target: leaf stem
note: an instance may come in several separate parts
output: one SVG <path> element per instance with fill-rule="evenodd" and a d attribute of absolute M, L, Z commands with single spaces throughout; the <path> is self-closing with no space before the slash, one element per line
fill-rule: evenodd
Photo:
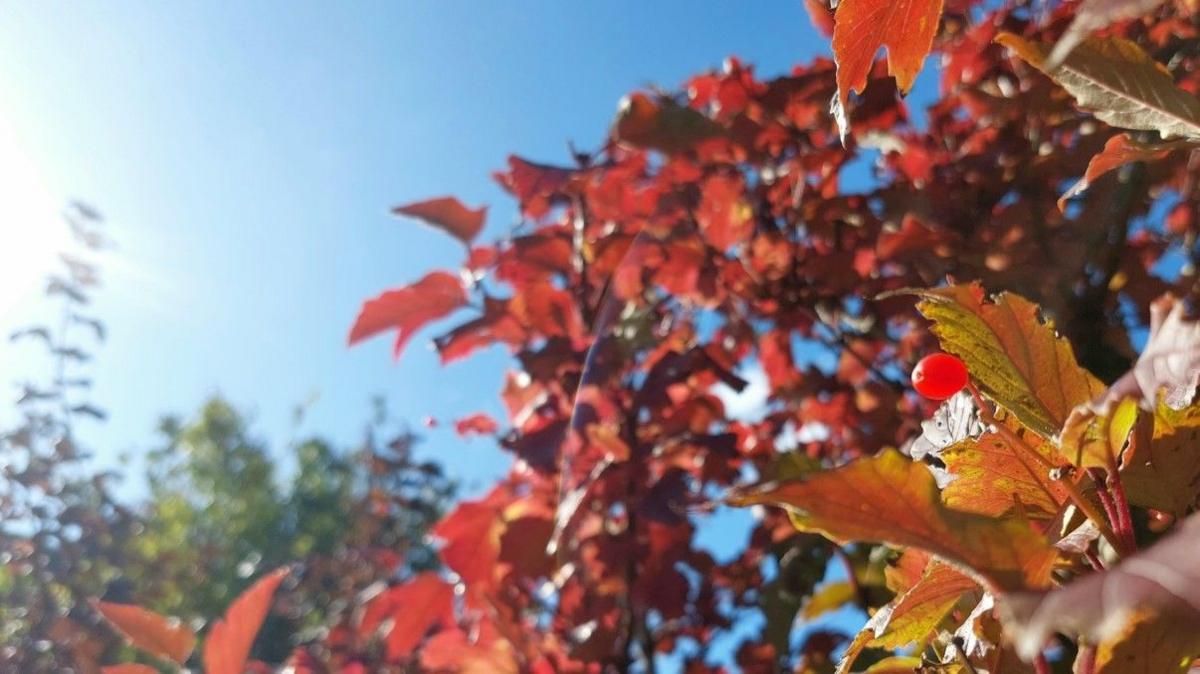
<path fill-rule="evenodd" d="M 1033 663 L 1037 674 L 1052 674 L 1052 671 L 1043 653 L 1039 653 Z"/>

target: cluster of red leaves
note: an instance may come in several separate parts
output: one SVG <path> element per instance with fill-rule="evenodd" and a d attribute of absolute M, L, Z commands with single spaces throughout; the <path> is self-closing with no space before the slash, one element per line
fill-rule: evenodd
<path fill-rule="evenodd" d="M 871 610 L 918 587 L 954 607 L 972 580 L 917 551 L 896 559 L 868 546 L 843 546 L 800 532 L 778 509 L 761 512 L 744 546 L 730 559 L 718 560 L 696 541 L 712 498 L 752 476 L 783 479 L 871 455 L 822 482 L 793 482 L 788 497 L 813 504 L 808 527 L 828 533 L 837 508 L 859 508 L 865 520 L 842 539 L 876 540 L 902 499 L 925 503 L 921 528 L 891 539 L 988 572 L 990 588 L 1044 587 L 1055 555 L 1026 525 L 990 519 L 1013 508 L 1012 501 L 971 505 L 969 494 L 941 495 L 926 468 L 885 449 L 910 442 L 935 408 L 906 389 L 907 371 L 937 343 L 902 288 L 936 286 L 948 277 L 979 280 L 987 289 L 1017 291 L 1052 317 L 1083 365 L 1106 380 L 1127 371 L 1134 357 L 1129 334 L 1149 324 L 1152 299 L 1168 291 L 1192 300 L 1198 291 L 1193 268 L 1166 279 L 1153 271 L 1168 253 L 1195 255 L 1195 218 L 1179 217 L 1169 230 L 1146 224 L 1153 208 L 1179 196 L 1188 212 L 1196 206 L 1184 155 L 1154 153 L 1159 162 L 1106 173 L 1065 210 L 1057 201 L 1116 132 L 1076 106 L 1060 86 L 995 41 L 1002 34 L 1049 46 L 1072 25 L 1074 6 L 1009 3 L 843 0 L 836 16 L 871 30 L 845 38 L 870 54 L 851 64 L 836 21 L 833 40 L 841 63 L 819 60 L 765 82 L 737 60 L 689 80 L 676 96 L 635 93 L 623 103 L 605 147 L 556 167 L 514 156 L 496 177 L 517 202 L 524 224 L 493 244 L 475 243 L 484 214 L 443 198 L 396 209 L 458 237 L 467 249 L 460 269 L 435 272 L 365 303 L 350 342 L 395 329 L 397 354 L 418 329 L 453 315 L 457 322 L 433 341 L 446 365 L 496 345 L 514 355 L 500 392 L 508 416 L 502 430 L 482 416 L 459 421 L 460 433 L 500 433 L 500 444 L 516 458 L 510 475 L 483 498 L 462 503 L 436 528 L 447 573 L 418 575 L 365 599 L 356 626 L 296 652 L 294 671 L 565 672 L 652 671 L 656 657 L 670 654 L 691 674 L 722 671 L 718 637 L 756 613 L 763 618 L 759 634 L 741 635 L 733 656 L 743 672 L 826 672 L 849 636 L 821 629 L 794 643 L 792 624 L 846 603 Z M 1151 20 L 1125 18 L 1107 30 L 1135 41 L 1166 63 L 1183 90 L 1200 90 L 1194 19 L 1184 4 L 1170 3 Z M 941 95 L 918 126 L 873 52 L 886 44 L 900 88 L 907 88 L 930 46 L 941 56 Z M 717 392 L 744 388 L 753 368 L 763 368 L 769 392 L 761 414 L 733 418 Z M 1049 435 L 1061 428 L 1070 407 L 1035 399 L 1011 410 L 1025 427 Z M 1055 486 L 1032 484 L 1028 510 L 1061 508 L 1068 497 Z M 846 168 L 873 160 L 874 184 L 844 189 Z M 854 503 L 838 502 L 826 486 L 846 476 L 863 491 Z M 848 569 L 845 583 L 819 585 L 834 558 Z M 845 147 L 828 102 L 837 97 L 848 133 Z M 912 663 L 883 662 L 874 671 L 912 671 Z M 926 612 L 930 598 L 893 604 Z M 1080 374 L 1085 401 L 1099 384 Z M 883 23 L 873 23 L 882 5 L 895 5 Z M 1025 302 L 1023 320 L 1036 320 L 1037 307 Z M 1032 671 L 1015 660 L 1000 671 Z M 976 287 L 962 301 L 983 302 Z M 963 543 L 959 530 L 981 533 Z"/>

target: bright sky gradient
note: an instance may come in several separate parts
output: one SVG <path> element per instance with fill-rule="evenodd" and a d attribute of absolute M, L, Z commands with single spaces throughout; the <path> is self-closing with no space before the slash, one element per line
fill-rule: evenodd
<path fill-rule="evenodd" d="M 290 437 L 292 407 L 318 394 L 304 428 L 350 442 L 358 437 L 374 394 L 386 394 L 396 415 L 415 424 L 427 414 L 446 420 L 480 409 L 502 417 L 497 394 L 507 356 L 499 351 L 443 369 L 419 338 L 398 365 L 391 363 L 387 338 L 347 350 L 345 334 L 361 301 L 390 286 L 413 280 L 433 266 L 458 262 L 459 249 L 447 236 L 389 216 L 392 204 L 448 193 L 493 208 L 485 238 L 503 235 L 515 215 L 511 203 L 488 176 L 513 152 L 541 161 L 565 161 L 569 139 L 586 148 L 599 144 L 622 94 L 651 83 L 672 87 L 734 53 L 771 76 L 828 49 L 797 0 L 749 3 L 627 2 L 321 3 L 18 3 L 7 6 L 0 32 L 0 321 L 4 334 L 36 315 L 41 270 L 50 264 L 59 226 L 52 213 L 69 198 L 81 198 L 105 213 L 119 248 L 105 259 L 107 283 L 96 306 L 112 333 L 94 365 L 97 399 L 113 416 L 83 434 L 102 457 L 139 454 L 152 442 L 155 422 L 163 412 L 191 413 L 206 395 L 219 391 L 256 413 L 259 429 L 278 444 Z M 470 485 L 481 485 L 504 469 L 510 459 L 484 440 L 462 443 L 445 428 L 427 432 L 426 447 Z M 0 350 L 0 373 L 7 382 L 38 364 L 35 351 L 6 346 Z"/>

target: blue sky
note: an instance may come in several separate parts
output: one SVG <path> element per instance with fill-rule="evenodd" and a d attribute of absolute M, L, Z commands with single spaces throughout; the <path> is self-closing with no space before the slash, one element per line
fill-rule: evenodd
<path fill-rule="evenodd" d="M 42 211 L 78 196 L 105 212 L 118 247 L 106 259 L 108 281 L 96 306 L 112 332 L 94 367 L 97 401 L 111 410 L 111 420 L 83 434 L 103 458 L 144 451 L 160 414 L 193 412 L 205 396 L 218 391 L 255 412 L 259 429 L 278 444 L 290 435 L 291 408 L 317 394 L 304 428 L 348 442 L 358 438 L 373 394 L 385 394 L 397 416 L 416 423 L 426 415 L 447 419 L 480 409 L 501 416 L 497 393 L 508 357 L 499 350 L 443 370 L 419 338 L 397 365 L 391 362 L 386 338 L 347 350 L 345 334 L 362 299 L 459 259 L 459 248 L 441 234 L 389 216 L 390 205 L 447 193 L 493 208 L 485 237 L 502 236 L 515 215 L 511 203 L 488 177 L 512 151 L 541 161 L 564 161 L 568 139 L 586 148 L 600 143 L 621 95 L 649 83 L 671 87 L 735 54 L 772 76 L 828 48 L 796 0 L 752 3 L 518 2 L 354 3 L 141 3 L 15 4 L 0 24 L 0 169 L 21 177 L 21 195 L 38 192 Z M 446 430 L 435 430 L 424 445 L 469 484 L 482 484 L 506 467 L 509 458 L 482 439 L 464 444 Z M 51 257 L 46 249 L 55 222 L 0 208 L 3 243 L 25 272 Z M 0 317 L 3 332 L 38 315 L 36 275 L 8 268 Z M 5 346 L 0 362 L 5 381 L 37 365 L 33 352 Z"/>

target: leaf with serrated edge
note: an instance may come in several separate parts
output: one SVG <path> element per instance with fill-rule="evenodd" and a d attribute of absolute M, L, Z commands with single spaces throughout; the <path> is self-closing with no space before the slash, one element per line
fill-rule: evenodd
<path fill-rule="evenodd" d="M 1015 415 L 1020 422 L 1043 437 L 1055 438 L 1074 408 L 1095 398 L 1104 388 L 1102 383 L 1077 363 L 1069 343 L 1057 335 L 1051 322 L 1041 320 L 1037 305 L 1013 293 L 1002 293 L 989 300 L 981 286 L 975 283 L 913 292 L 922 298 L 917 310 L 933 322 L 932 329 L 944 350 L 961 358 L 982 392 Z"/>
<path fill-rule="evenodd" d="M 1011 33 L 1004 32 L 995 37 L 997 42 L 1013 50 L 1022 59 L 1047 74 L 1075 98 L 1080 107 L 1092 112 L 1101 120 L 1115 127 L 1159 132 L 1165 140 L 1173 137 L 1200 138 L 1200 100 L 1177 86 L 1170 73 L 1134 42 L 1120 37 L 1090 38 L 1073 50 L 1058 67 L 1052 69 L 1047 66 L 1049 50 L 1046 46 L 1033 43 Z"/>
<path fill-rule="evenodd" d="M 971 438 L 955 444 L 938 454 L 951 478 L 941 494 L 947 506 L 984 515 L 1001 516 L 1019 506 L 1032 517 L 1037 516 L 1054 517 L 1069 498 L 1061 482 L 1051 479 L 1045 464 L 1065 465 L 1066 461 L 1050 443 L 1029 433 L 1025 442 L 1038 456 L 1030 456 L 1029 449 L 1014 445 L 1009 435 L 989 432 L 977 438 Z"/>
<path fill-rule="evenodd" d="M 835 469 L 813 474 L 801 479 L 772 483 L 733 494 L 729 500 L 736 505 L 773 504 L 789 509 L 794 524 L 802 530 L 819 533 L 837 542 L 864 541 L 917 547 L 971 569 L 994 588 L 1009 589 L 1047 586 L 1056 552 L 1043 536 L 1025 521 L 1013 518 L 999 519 L 951 510 L 943 505 L 933 477 L 923 464 L 914 462 L 891 448 L 875 456 L 862 458 Z"/>

